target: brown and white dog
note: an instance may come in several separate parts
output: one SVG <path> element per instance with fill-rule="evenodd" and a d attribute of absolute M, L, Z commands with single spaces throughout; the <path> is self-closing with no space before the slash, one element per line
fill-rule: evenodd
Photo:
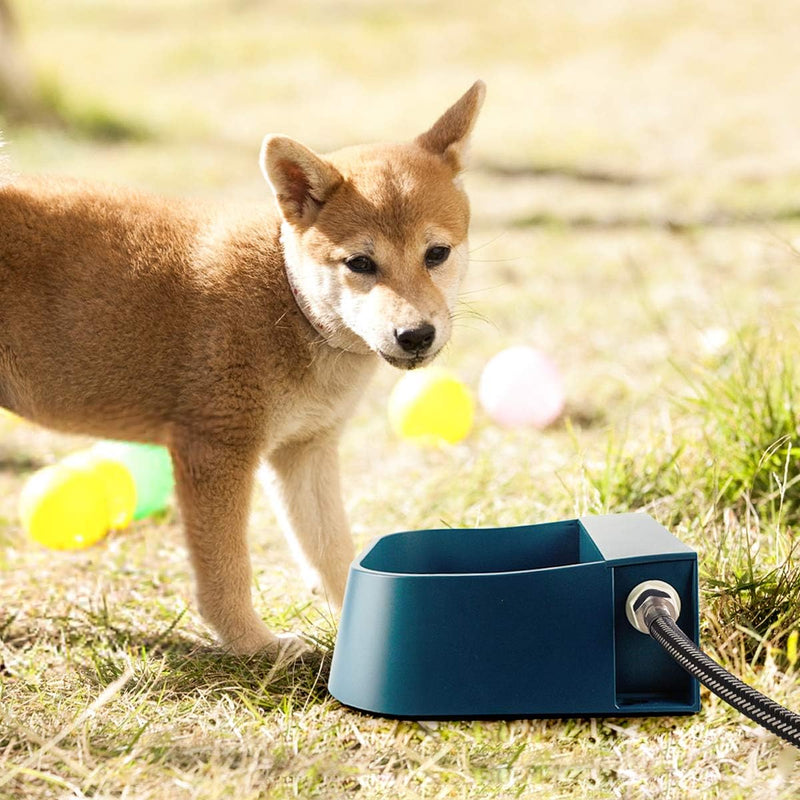
<path fill-rule="evenodd" d="M 448 341 L 459 286 L 467 267 L 469 203 L 458 178 L 468 141 L 485 93 L 478 81 L 427 131 L 409 143 L 351 147 L 323 157 L 287 137 L 267 136 L 261 154 L 261 168 L 276 197 L 276 206 L 248 210 L 206 207 L 59 179 L 11 178 L 0 185 L 0 406 L 40 424 L 63 431 L 167 445 L 174 461 L 177 493 L 194 570 L 200 611 L 228 647 L 237 653 L 300 648 L 299 642 L 272 634 L 253 610 L 246 530 L 254 476 L 261 463 L 287 537 L 306 574 L 313 574 L 332 604 L 340 604 L 354 551 L 341 497 L 337 450 L 339 434 L 380 358 L 404 370 L 427 364 Z"/>

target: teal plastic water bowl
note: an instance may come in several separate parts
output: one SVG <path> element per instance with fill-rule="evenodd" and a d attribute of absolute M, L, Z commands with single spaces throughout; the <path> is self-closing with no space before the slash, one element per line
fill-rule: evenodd
<path fill-rule="evenodd" d="M 699 711 L 698 685 L 648 636 L 633 629 L 625 617 L 625 602 L 631 590 L 644 580 L 663 580 L 675 587 L 682 601 L 678 625 L 693 641 L 698 642 L 697 555 L 646 514 L 620 514 L 508 528 L 412 531 L 387 535 L 373 541 L 351 566 L 329 680 L 330 693 L 347 706 L 381 715 L 408 718 L 476 718 L 686 714 Z"/>

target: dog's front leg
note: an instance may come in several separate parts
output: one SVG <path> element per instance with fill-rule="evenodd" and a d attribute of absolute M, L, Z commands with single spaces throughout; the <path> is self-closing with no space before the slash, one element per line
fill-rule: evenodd
<path fill-rule="evenodd" d="M 198 439 L 190 439 L 171 447 L 175 471 L 177 496 L 182 511 L 189 550 L 196 578 L 198 603 L 201 614 L 228 647 L 236 653 L 247 654 L 267 649 L 274 656 L 289 643 L 271 632 L 256 614 L 251 599 L 251 568 L 246 536 L 253 479 L 258 457 L 236 448 L 211 444 Z"/>
<path fill-rule="evenodd" d="M 308 582 L 318 582 L 328 601 L 335 606 L 341 607 L 350 564 L 355 552 L 342 500 L 338 456 L 338 431 L 318 436 L 306 441 L 289 443 L 270 453 L 260 475 L 272 498 L 284 532 Z"/>

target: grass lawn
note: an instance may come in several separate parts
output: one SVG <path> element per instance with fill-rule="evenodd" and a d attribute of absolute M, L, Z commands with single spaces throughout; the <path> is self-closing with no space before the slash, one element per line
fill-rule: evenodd
<path fill-rule="evenodd" d="M 442 363 L 458 371 L 474 391 L 486 360 L 504 346 L 526 342 L 547 351 L 561 367 L 569 396 L 566 418 L 546 431 L 499 429 L 481 414 L 468 440 L 446 449 L 420 449 L 391 435 L 384 407 L 397 373 L 383 367 L 346 432 L 342 449 L 346 501 L 358 545 L 386 532 L 416 528 L 544 522 L 589 513 L 646 510 L 699 552 L 703 647 L 722 664 L 779 702 L 800 710 L 796 641 L 800 630 L 799 439 L 800 112 L 798 108 L 800 18 L 793 2 L 652 0 L 648 3 L 508 0 L 489 8 L 475 0 L 391 2 L 299 0 L 282 8 L 257 0 L 147 0 L 131 5 L 99 0 L 16 0 L 24 51 L 62 125 L 0 124 L 14 168 L 114 181 L 172 195 L 271 202 L 255 161 L 264 132 L 284 132 L 319 150 L 375 139 L 409 138 L 422 130 L 478 76 L 489 86 L 466 180 L 473 202 L 472 269 L 463 293 L 464 309 Z M 17 520 L 16 501 L 28 475 L 88 442 L 21 425 L 0 434 L 0 798 L 543 798 L 796 798 L 800 767 L 793 751 L 704 691 L 702 713 L 684 718 L 431 722 L 376 719 L 344 708 L 328 695 L 319 663 L 278 670 L 260 659 L 238 660 L 219 651 L 196 612 L 178 513 L 173 509 L 72 555 L 49 552 L 28 541 Z M 300 631 L 331 650 L 337 622 L 300 582 L 266 501 L 256 497 L 251 528 L 257 606 L 272 628 Z"/>

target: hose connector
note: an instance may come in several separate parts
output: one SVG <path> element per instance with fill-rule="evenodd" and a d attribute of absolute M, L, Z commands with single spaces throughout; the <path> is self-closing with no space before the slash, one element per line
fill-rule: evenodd
<path fill-rule="evenodd" d="M 641 583 L 630 592 L 626 602 L 626 615 L 632 626 L 643 633 L 649 634 L 680 667 L 718 696 L 749 718 L 796 747 L 800 749 L 800 715 L 777 703 L 741 681 L 707 656 L 676 624 L 680 611 L 680 599 L 674 588 L 661 581 L 654 580 Z"/>
<path fill-rule="evenodd" d="M 679 593 L 669 584 L 659 580 L 648 580 L 637 585 L 628 596 L 625 607 L 627 620 L 637 631 L 650 635 L 650 625 L 655 617 L 666 616 L 676 622 L 680 614 L 681 604 Z"/>

